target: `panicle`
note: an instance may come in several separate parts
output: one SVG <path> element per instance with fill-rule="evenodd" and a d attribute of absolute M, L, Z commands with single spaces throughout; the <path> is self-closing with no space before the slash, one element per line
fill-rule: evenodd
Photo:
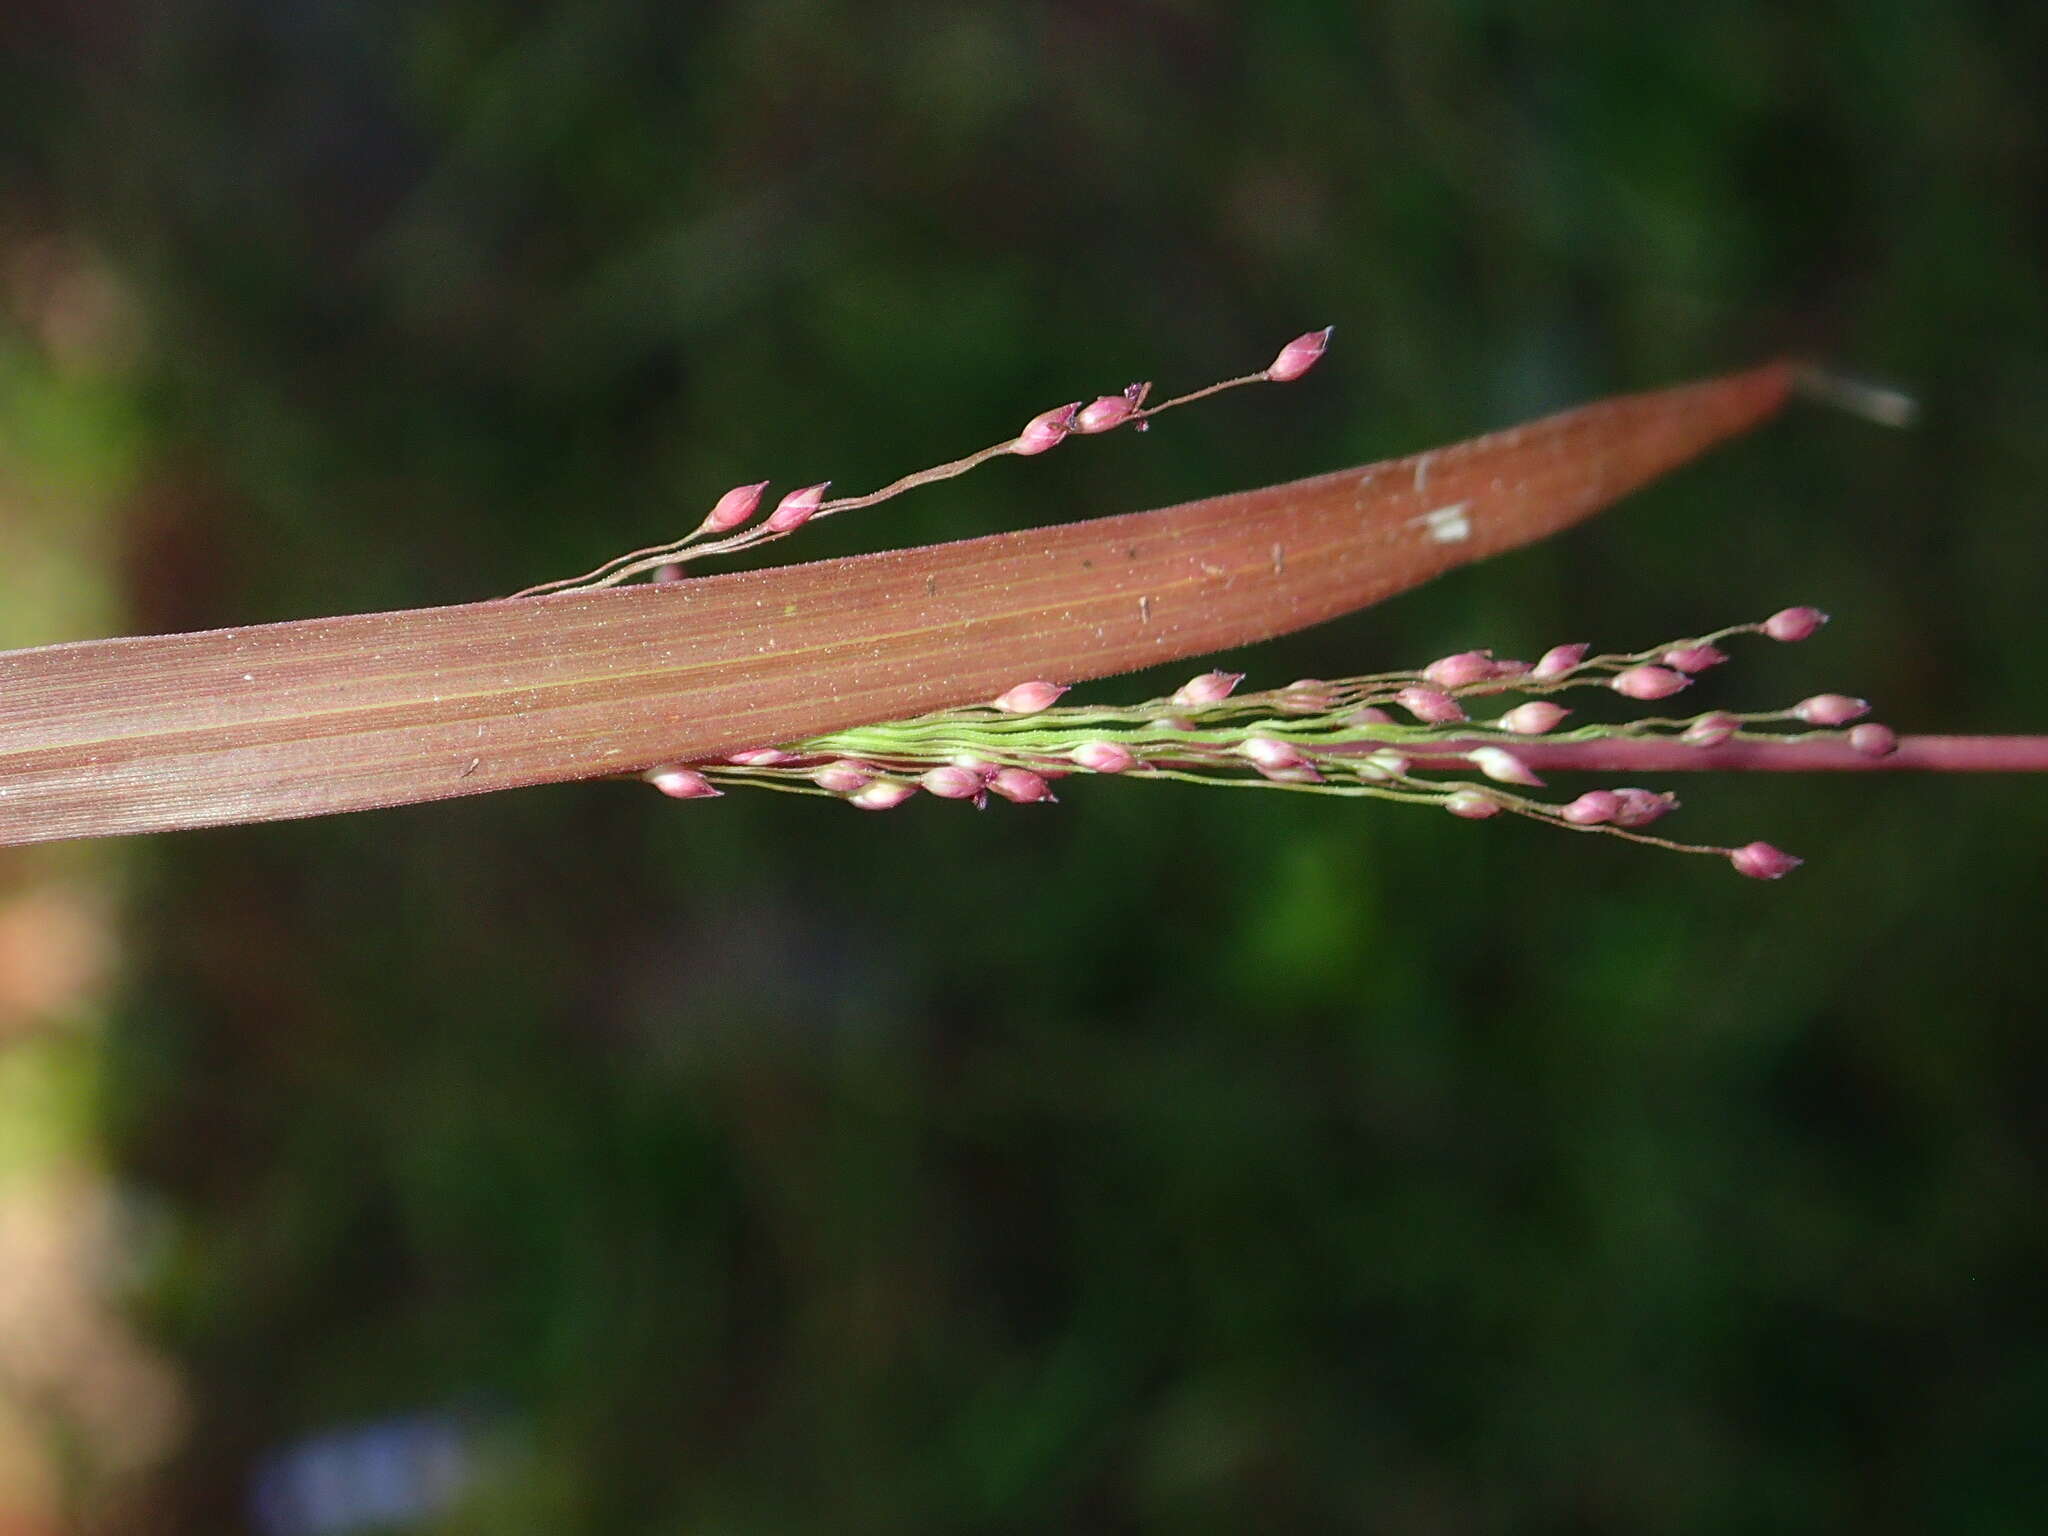
<path fill-rule="evenodd" d="M 1005 713 L 1022 715 L 1038 713 L 1050 707 L 1068 690 L 1068 685 L 1059 685 L 1043 680 L 1032 680 L 1015 685 L 991 702 L 994 708 Z"/>
<path fill-rule="evenodd" d="M 1305 333 L 1286 344 L 1265 371 L 1265 377 L 1272 382 L 1289 382 L 1301 377 L 1314 366 L 1326 349 L 1335 329 L 1331 326 Z"/>

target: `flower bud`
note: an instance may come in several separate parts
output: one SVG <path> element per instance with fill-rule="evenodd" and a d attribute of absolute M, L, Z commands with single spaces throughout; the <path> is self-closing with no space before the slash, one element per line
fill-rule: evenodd
<path fill-rule="evenodd" d="M 1878 723 L 1868 722 L 1852 727 L 1847 738 L 1852 750 L 1869 757 L 1886 757 L 1897 751 L 1898 743 L 1895 733 L 1888 727 Z"/>
<path fill-rule="evenodd" d="M 1802 641 L 1808 638 L 1829 621 L 1829 616 L 1817 608 L 1806 606 L 1785 608 L 1769 617 L 1762 625 L 1765 634 L 1775 640 L 1788 643 Z M 1751 846 L 1764 847 L 1769 845 L 1756 844 Z"/>
<path fill-rule="evenodd" d="M 893 780 L 877 780 L 848 796 L 849 803 L 863 810 L 875 811 L 893 809 L 913 797 L 917 786 Z"/>
<path fill-rule="evenodd" d="M 1679 807 L 1676 795 L 1632 787 L 1621 787 L 1611 791 L 1620 804 L 1609 820 L 1616 826 L 1635 828 L 1646 826 Z"/>
<path fill-rule="evenodd" d="M 1868 713 L 1871 706 L 1866 701 L 1839 694 L 1823 694 L 1810 697 L 1795 705 L 1792 714 L 1806 724 L 1821 727 L 1834 727 L 1843 725 Z"/>
<path fill-rule="evenodd" d="M 1044 452 L 1057 445 L 1075 428 L 1075 417 L 1081 406 L 1081 402 L 1074 402 L 1043 412 L 1028 421 L 1009 450 L 1015 455 L 1028 456 Z"/>
<path fill-rule="evenodd" d="M 1452 690 L 1495 677 L 1496 669 L 1490 651 L 1470 650 L 1440 658 L 1422 669 L 1422 678 L 1441 689 Z"/>
<path fill-rule="evenodd" d="M 1729 852 L 1730 862 L 1739 873 L 1750 878 L 1765 880 L 1777 880 L 1798 867 L 1803 861 L 1778 849 L 1766 842 L 1756 841 Z"/>
<path fill-rule="evenodd" d="M 1541 656 L 1531 671 L 1531 679 L 1538 681 L 1552 681 L 1571 673 L 1583 662 L 1590 649 L 1588 643 L 1569 643 L 1552 647 Z"/>
<path fill-rule="evenodd" d="M 1055 684 L 1045 680 L 1032 680 L 1015 685 L 991 702 L 994 708 L 1005 713 L 1016 714 L 1035 714 L 1048 708 L 1068 690 L 1068 686 Z"/>
<path fill-rule="evenodd" d="M 1231 694 L 1245 674 L 1217 670 L 1198 675 L 1178 689 L 1170 698 L 1171 703 L 1186 707 L 1197 707 L 1221 702 Z"/>
<path fill-rule="evenodd" d="M 1667 648 L 1661 659 L 1668 666 L 1682 673 L 1695 674 L 1725 663 L 1728 659 L 1727 655 L 1715 645 L 1697 642 Z"/>
<path fill-rule="evenodd" d="M 1299 378 L 1313 367 L 1325 350 L 1333 333 L 1334 326 L 1300 335 L 1282 348 L 1265 372 L 1266 379 L 1276 382 L 1288 382 Z"/>
<path fill-rule="evenodd" d="M 1680 672 L 1653 665 L 1636 665 L 1614 676 L 1608 685 L 1616 692 L 1640 701 L 1656 700 L 1671 696 L 1689 686 L 1690 679 Z"/>
<path fill-rule="evenodd" d="M 1719 746 L 1734 736 L 1742 724 L 1738 717 L 1725 711 L 1714 711 L 1700 716 L 1691 721 L 1681 734 L 1680 739 L 1685 745 L 1704 748 Z"/>
<path fill-rule="evenodd" d="M 1485 776 L 1498 782 L 1530 787 L 1542 787 L 1544 781 L 1520 759 L 1506 749 L 1495 746 L 1482 746 L 1471 750 L 1463 755 Z"/>
<path fill-rule="evenodd" d="M 1559 813 L 1562 818 L 1573 825 L 1582 826 L 1596 825 L 1612 821 L 1621 813 L 1624 804 L 1620 796 L 1613 791 L 1604 789 L 1584 792 L 1571 802 L 1562 807 Z"/>
<path fill-rule="evenodd" d="M 1500 802 L 1482 791 L 1462 789 L 1453 792 L 1442 801 L 1445 810 L 1463 819 L 1487 819 L 1499 814 L 1503 808 Z"/>
<path fill-rule="evenodd" d="M 723 793 L 700 771 L 680 766 L 669 766 L 649 771 L 644 777 L 663 794 L 672 798 L 685 799 L 720 797 Z"/>
<path fill-rule="evenodd" d="M 987 787 L 983 775 L 971 770 L 948 764 L 929 769 L 918 778 L 920 786 L 936 797 L 944 799 L 965 799 L 981 795 Z"/>
<path fill-rule="evenodd" d="M 1019 767 L 1005 767 L 997 770 L 988 781 L 989 790 L 1007 800 L 1020 804 L 1055 802 L 1055 798 L 1046 779 L 1038 773 Z"/>
<path fill-rule="evenodd" d="M 1394 701 L 1426 724 L 1445 724 L 1463 721 L 1467 718 L 1465 712 L 1454 699 L 1439 689 L 1418 685 L 1409 685 L 1399 690 L 1394 696 Z"/>
<path fill-rule="evenodd" d="M 1564 720 L 1571 711 L 1547 700 L 1530 700 L 1512 708 L 1501 716 L 1495 723 L 1499 729 L 1521 735 L 1539 735 L 1548 733 Z"/>
<path fill-rule="evenodd" d="M 765 527 L 771 531 L 780 533 L 792 530 L 806 522 L 817 513 L 831 482 L 827 481 L 794 491 L 783 497 L 766 520 Z"/>
<path fill-rule="evenodd" d="M 1112 774 L 1128 771 L 1137 765 L 1137 758 L 1125 747 L 1117 743 L 1105 741 L 1090 741 L 1077 746 L 1069 753 L 1072 760 L 1081 766 L 1097 773 Z"/>
<path fill-rule="evenodd" d="M 1128 390 L 1125 394 L 1114 396 L 1102 396 L 1080 409 L 1074 418 L 1072 430 L 1082 434 L 1100 433 L 1118 426 L 1130 417 L 1136 408 Z"/>
<path fill-rule="evenodd" d="M 865 788 L 874 781 L 875 771 L 871 766 L 852 759 L 839 759 L 816 768 L 811 774 L 812 781 L 820 787 L 837 794 L 852 795 Z"/>
<path fill-rule="evenodd" d="M 723 532 L 731 530 L 750 519 L 758 508 L 763 494 L 769 482 L 738 486 L 724 493 L 706 516 L 700 528 L 707 532 Z"/>
<path fill-rule="evenodd" d="M 1298 769 L 1308 765 L 1308 760 L 1294 744 L 1275 737 L 1253 735 L 1245 738 L 1239 750 L 1262 771 L 1276 772 Z"/>

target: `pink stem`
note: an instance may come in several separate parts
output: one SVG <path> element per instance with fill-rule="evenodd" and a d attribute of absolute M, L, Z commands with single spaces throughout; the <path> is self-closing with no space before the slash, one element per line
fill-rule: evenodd
<path fill-rule="evenodd" d="M 1734 740 L 1715 747 L 1692 747 L 1675 738 L 1617 738 L 1572 742 L 1474 740 L 1443 743 L 1444 747 L 1502 746 L 1537 772 L 1813 772 L 1914 771 L 1960 773 L 2048 773 L 2048 736 L 1991 735 L 1967 736 L 1900 736 L 1896 751 L 1879 758 L 1855 751 L 1842 736 L 1822 736 L 1782 741 Z M 1463 760 L 1428 750 L 1405 752 L 1417 766 L 1440 768 L 1459 766 Z"/>

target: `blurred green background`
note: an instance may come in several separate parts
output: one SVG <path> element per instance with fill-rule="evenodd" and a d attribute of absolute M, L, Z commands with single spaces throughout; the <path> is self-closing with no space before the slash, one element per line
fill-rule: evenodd
<path fill-rule="evenodd" d="M 7 854 L 0 891 L 0 1527 L 19 1532 L 313 1530 L 292 1446 L 415 1414 L 457 1426 L 466 1493 L 420 1520 L 343 1486 L 332 1528 L 498 1532 L 2039 1530 L 2048 1517 L 2042 785 L 1907 778 L 1689 781 L 1678 837 L 1781 843 L 1810 861 L 1780 886 L 1618 843 L 1372 805 L 1077 782 L 1052 811 L 918 803 L 885 817 L 774 795 L 679 806 L 625 785 L 570 786 L 341 819 Z M 807 534 L 802 559 L 1158 505 L 1412 451 L 1584 400 L 1807 348 L 1912 387 L 1925 420 L 1903 435 L 1805 408 L 1570 535 L 1294 639 L 1223 658 L 1261 684 L 1579 639 L 1632 648 L 1812 601 L 1837 621 L 1806 647 L 1749 647 L 1689 698 L 1767 708 L 1827 687 L 1872 697 L 1899 730 L 2042 730 L 2040 516 L 2048 486 L 2048 9 L 2000 5 L 1257 4 L 570 3 L 47 0 L 0 22 L 0 541 L 7 645 L 462 601 L 561 575 L 685 525 L 736 480 L 865 487 L 999 437 L 1035 409 L 1146 377 L 1172 390 L 1260 364 L 1295 331 L 1334 322 L 1338 343 L 1312 378 L 979 476 Z M 1196 666 L 1088 692 L 1139 697 Z"/>

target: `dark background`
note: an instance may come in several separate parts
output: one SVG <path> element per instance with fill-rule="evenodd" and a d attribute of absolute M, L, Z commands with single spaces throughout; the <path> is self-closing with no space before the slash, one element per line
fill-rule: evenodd
<path fill-rule="evenodd" d="M 92 1152 L 114 1192 L 126 1324 L 177 1380 L 181 1428 L 117 1478 L 60 1408 L 53 1522 L 116 1531 L 238 1529 L 259 1467 L 302 1438 L 405 1414 L 456 1415 L 478 1468 L 471 1498 L 434 1528 L 488 1532 L 1360 1529 L 1400 1533 L 2037 1529 L 2048 1505 L 2041 786 L 2033 781 L 1896 778 L 1691 781 L 1674 836 L 1783 844 L 1810 862 L 1778 886 L 1620 843 L 1369 804 L 1076 782 L 1056 810 L 919 803 L 886 816 L 765 794 L 693 806 L 606 784 L 40 855 L 5 872 L 118 892 L 113 976 L 51 1028 L 82 1052 Z M 96 3 L 15 13 L 0 74 L 0 235 L 14 272 L 1 337 L 13 537 L 83 552 L 5 572 L 10 644 L 462 601 L 570 572 L 686 524 L 736 480 L 862 488 L 1005 435 L 1030 411 L 1146 376 L 1174 390 L 1258 365 L 1299 329 L 1338 326 L 1317 373 L 833 523 L 790 549 L 802 559 L 1163 504 L 1420 449 L 1562 406 L 1806 348 L 1910 386 L 1926 412 L 1904 435 L 1806 407 L 1568 536 L 1294 639 L 1221 659 L 1260 685 L 1580 639 L 1631 648 L 1812 601 L 1837 621 L 1806 647 L 1749 646 L 1688 701 L 1760 709 L 1835 687 L 1903 730 L 2040 730 L 2048 10 L 2005 5 L 1033 4 L 219 3 Z M 1084 694 L 1141 697 L 1196 666 Z"/>

